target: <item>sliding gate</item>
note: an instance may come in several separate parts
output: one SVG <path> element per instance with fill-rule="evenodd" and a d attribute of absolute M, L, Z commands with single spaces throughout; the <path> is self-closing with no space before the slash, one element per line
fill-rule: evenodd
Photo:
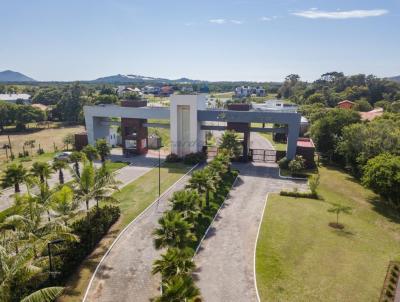
<path fill-rule="evenodd" d="M 251 157 L 252 161 L 265 162 L 276 162 L 276 150 L 268 149 L 250 149 L 250 159 Z"/>

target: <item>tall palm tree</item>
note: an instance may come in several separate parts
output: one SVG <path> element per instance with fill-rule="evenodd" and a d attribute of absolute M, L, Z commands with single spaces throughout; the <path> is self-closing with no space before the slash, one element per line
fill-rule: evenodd
<path fill-rule="evenodd" d="M 27 175 L 27 170 L 20 164 L 13 163 L 13 164 L 8 165 L 5 171 L 4 170 L 4 175 L 2 179 L 2 184 L 3 188 L 5 188 L 14 185 L 14 189 L 15 193 L 19 193 L 20 191 L 20 183 L 22 183 L 25 179 Z"/>
<path fill-rule="evenodd" d="M 75 172 L 79 178 L 80 176 L 80 172 L 79 163 L 83 158 L 83 153 L 82 153 L 78 151 L 73 151 L 70 156 L 70 160 L 74 163 L 74 168 Z"/>
<path fill-rule="evenodd" d="M 104 163 L 106 158 L 110 153 L 110 147 L 105 139 L 98 139 L 95 146 L 98 153 L 101 159 L 101 162 Z"/>
<path fill-rule="evenodd" d="M 54 171 L 58 171 L 59 175 L 59 182 L 60 184 L 64 184 L 64 178 L 63 169 L 67 168 L 68 164 L 65 160 L 55 159 L 54 160 L 52 164 L 52 167 Z"/>
<path fill-rule="evenodd" d="M 187 187 L 197 190 L 199 194 L 205 194 L 206 203 L 206 207 L 208 208 L 210 204 L 209 200 L 210 196 L 209 197 L 210 192 L 214 192 L 216 190 L 215 186 L 215 182 L 214 175 L 212 174 L 210 169 L 206 168 L 204 169 L 193 172 L 192 176 L 189 181 L 189 183 Z"/>
<path fill-rule="evenodd" d="M 190 275 L 178 275 L 172 277 L 163 284 L 163 290 L 162 295 L 154 300 L 156 302 L 191 302 L 200 301 L 200 290 L 196 287 L 192 278 Z"/>
<path fill-rule="evenodd" d="M 160 273 L 162 277 L 162 280 L 168 280 L 172 277 L 177 275 L 188 274 L 192 272 L 195 268 L 195 265 L 192 259 L 193 255 L 193 250 L 189 248 L 182 249 L 174 248 L 169 248 L 165 254 L 161 255 L 161 259 L 154 261 L 152 273 L 155 274 Z"/>
<path fill-rule="evenodd" d="M 97 159 L 99 155 L 97 149 L 92 145 L 88 144 L 82 149 L 82 153 L 84 153 L 85 154 L 87 159 L 92 162 L 93 160 Z"/>
<path fill-rule="evenodd" d="M 3 301 L 10 301 L 12 296 L 12 285 L 17 277 L 20 281 L 28 281 L 32 279 L 36 276 L 42 273 L 42 269 L 38 266 L 35 263 L 33 255 L 34 255 L 33 249 L 28 247 L 18 254 L 10 253 L 2 246 L 0 244 L 0 296 Z M 21 302 L 51 302 L 62 294 L 64 288 L 60 287 L 48 287 L 35 292 L 21 300 Z"/>
<path fill-rule="evenodd" d="M 154 242 L 156 249 L 160 249 L 166 247 L 171 247 L 184 248 L 193 245 L 196 241 L 196 235 L 190 230 L 193 228 L 193 224 L 190 223 L 185 220 L 180 213 L 173 211 L 169 211 L 164 214 L 158 221 L 160 225 L 159 228 L 155 229 L 153 233 L 155 236 Z"/>
<path fill-rule="evenodd" d="M 48 163 L 44 162 L 34 162 L 31 168 L 31 173 L 32 175 L 40 178 L 41 183 L 47 183 L 47 181 L 50 177 L 52 171 L 51 167 Z"/>

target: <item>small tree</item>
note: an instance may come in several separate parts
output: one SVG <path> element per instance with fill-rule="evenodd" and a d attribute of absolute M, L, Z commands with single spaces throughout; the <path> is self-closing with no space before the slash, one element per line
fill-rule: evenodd
<path fill-rule="evenodd" d="M 334 227 L 341 228 L 343 228 L 343 225 L 339 224 L 339 215 L 343 213 L 344 214 L 351 214 L 352 207 L 346 206 L 337 203 L 333 203 L 331 208 L 328 209 L 328 212 L 337 214 L 336 215 L 336 224 L 330 224 Z"/>
<path fill-rule="evenodd" d="M 89 144 L 90 145 L 85 146 L 82 150 L 82 151 L 86 156 L 87 159 L 92 162 L 94 160 L 98 158 L 98 154 L 99 155 L 97 150 L 94 146 Z"/>
<path fill-rule="evenodd" d="M 242 146 L 235 131 L 233 131 L 229 130 L 224 132 L 221 138 L 221 142 L 219 146 L 219 148 L 224 149 L 228 151 L 231 157 L 235 157 L 236 158 L 240 156 L 242 150 Z"/>
<path fill-rule="evenodd" d="M 69 150 L 69 145 L 73 146 L 75 143 L 75 138 L 74 134 L 70 133 L 68 133 L 68 135 L 67 133 L 63 139 L 63 143 L 65 144 L 67 150 Z"/>
<path fill-rule="evenodd" d="M 308 185 L 310 190 L 313 195 L 317 195 L 317 193 L 316 191 L 319 185 L 320 181 L 320 175 L 318 174 L 313 174 L 315 175 L 311 175 L 308 179 Z"/>
<path fill-rule="evenodd" d="M 40 178 L 41 183 L 45 183 L 49 178 L 51 174 L 52 170 L 49 164 L 45 162 L 34 162 L 31 169 L 32 176 L 33 175 Z"/>
<path fill-rule="evenodd" d="M 95 146 L 98 153 L 100 156 L 102 164 L 103 163 L 105 162 L 106 158 L 110 153 L 110 148 L 105 139 L 98 139 L 96 142 L 96 146 Z"/>

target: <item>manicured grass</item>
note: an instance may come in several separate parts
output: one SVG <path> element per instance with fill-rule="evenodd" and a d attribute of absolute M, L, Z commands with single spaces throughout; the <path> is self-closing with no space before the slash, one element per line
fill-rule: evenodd
<path fill-rule="evenodd" d="M 287 144 L 285 143 L 275 142 L 272 138 L 272 133 L 258 133 L 262 136 L 271 142 L 272 145 L 274 146 L 275 150 L 280 151 L 286 151 L 287 147 Z"/>
<path fill-rule="evenodd" d="M 96 267 L 107 250 L 117 236 L 124 227 L 135 218 L 158 197 L 158 168 L 155 168 L 144 175 L 126 186 L 119 192 L 114 193 L 114 196 L 120 200 L 121 217 L 117 223 L 110 229 L 108 233 L 101 241 L 98 246 L 86 260 L 82 264 L 74 276 L 70 280 L 67 285 L 67 293 L 56 301 L 69 302 L 76 302 L 81 301 L 88 285 L 90 279 Z M 161 192 L 165 191 L 188 171 L 190 167 L 179 163 L 169 164 L 165 163 L 161 170 Z"/>
<path fill-rule="evenodd" d="M 107 162 L 107 166 L 108 166 L 111 172 L 114 172 L 128 165 L 130 163 L 124 162 Z"/>
<path fill-rule="evenodd" d="M 390 260 L 400 259 L 400 220 L 398 216 L 388 215 L 394 211 L 379 202 L 378 197 L 358 184 L 355 180 L 338 170 L 327 168 L 320 168 L 321 184 L 318 192 L 324 200 L 317 200 L 270 195 L 268 201 L 261 228 L 256 257 L 257 284 L 262 301 L 377 301 L 383 284 L 387 268 Z M 329 222 L 335 221 L 335 215 L 327 212 L 332 202 L 340 203 L 353 207 L 353 215 L 341 215 L 340 220 L 345 226 L 344 231 L 335 230 L 328 226 Z"/>
<path fill-rule="evenodd" d="M 7 162 L 5 161 L 4 160 L 4 164 L 1 164 L 0 171 L 4 170 L 7 166 L 9 164 L 14 163 L 18 163 L 16 164 L 22 163 L 23 166 L 28 169 L 31 167 L 34 162 L 46 162 L 51 161 L 54 157 L 55 152 L 46 152 L 46 153 L 39 155 L 34 155 L 33 157 L 21 158 L 17 158 L 12 161 Z"/>

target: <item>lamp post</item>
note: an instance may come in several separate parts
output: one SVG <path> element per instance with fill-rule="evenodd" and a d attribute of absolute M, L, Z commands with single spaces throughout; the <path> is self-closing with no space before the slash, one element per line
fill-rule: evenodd
<path fill-rule="evenodd" d="M 51 246 L 55 244 L 58 244 L 65 241 L 64 239 L 58 239 L 48 242 L 47 247 L 48 247 L 49 265 L 49 275 L 51 283 L 53 283 L 53 275 L 55 272 L 53 270 L 52 256 L 51 251 Z"/>
<path fill-rule="evenodd" d="M 159 144 L 158 153 L 158 199 L 160 198 L 161 194 L 161 154 L 160 154 L 162 146 L 162 140 L 160 136 L 157 139 Z"/>

